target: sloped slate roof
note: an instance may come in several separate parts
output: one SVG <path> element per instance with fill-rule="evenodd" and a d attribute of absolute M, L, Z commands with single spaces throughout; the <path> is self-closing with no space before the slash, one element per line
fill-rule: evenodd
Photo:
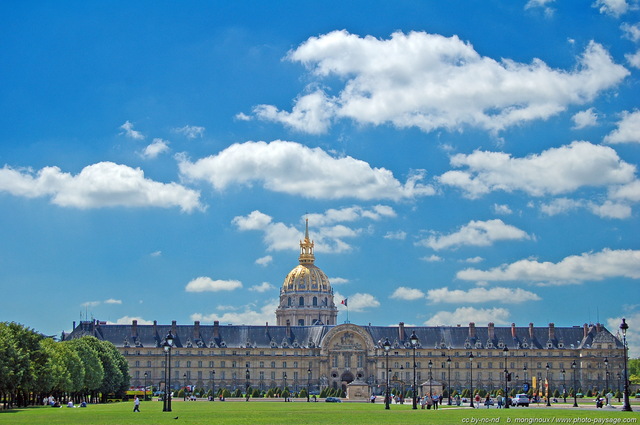
<path fill-rule="evenodd" d="M 485 349 L 489 348 L 502 349 L 505 345 L 508 349 L 587 348 L 595 342 L 614 343 L 616 348 L 622 348 L 622 343 L 603 326 L 590 326 L 586 338 L 583 327 L 554 327 L 554 340 L 549 340 L 549 327 L 533 327 L 533 338 L 530 338 L 530 327 L 493 327 L 493 338 L 489 339 L 490 327 L 475 327 L 475 337 L 470 337 L 469 327 L 451 326 L 418 327 L 400 326 L 360 326 L 364 331 L 369 334 L 376 345 L 381 344 L 387 337 L 392 345 L 392 349 L 411 348 L 409 339 L 414 331 L 419 340 L 419 347 L 430 349 Z M 214 337 L 215 325 L 192 325 L 175 325 L 174 343 L 175 347 L 210 348 L 320 348 L 325 335 L 335 326 L 277 326 L 223 325 L 217 326 L 218 336 Z M 88 335 L 92 335 L 100 339 L 109 341 L 118 347 L 160 347 L 165 337 L 172 329 L 172 325 L 137 325 L 135 335 L 133 325 L 106 324 L 98 322 L 82 322 L 69 334 L 65 335 L 63 339 L 70 339 Z M 195 334 L 196 326 L 199 331 Z"/>

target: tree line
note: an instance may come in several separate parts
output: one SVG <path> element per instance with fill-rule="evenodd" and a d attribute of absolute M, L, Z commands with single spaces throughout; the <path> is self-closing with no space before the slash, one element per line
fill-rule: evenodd
<path fill-rule="evenodd" d="M 59 342 L 20 324 L 13 322 L 0 322 L 0 399 L 4 409 L 40 404 L 45 397 L 53 396 L 57 400 L 70 400 L 76 403 L 83 401 L 92 402 L 105 402 L 110 393 L 120 398 L 128 388 L 130 379 L 128 363 L 112 343 L 89 336 Z"/>

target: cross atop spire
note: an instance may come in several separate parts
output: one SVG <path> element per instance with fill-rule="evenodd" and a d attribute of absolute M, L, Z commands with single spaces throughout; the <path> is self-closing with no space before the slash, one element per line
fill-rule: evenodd
<path fill-rule="evenodd" d="M 303 241 L 300 241 L 300 253 L 299 260 L 300 264 L 306 265 L 313 264 L 315 260 L 314 253 L 314 241 L 310 240 L 308 226 L 308 217 L 305 220 L 305 237 Z"/>

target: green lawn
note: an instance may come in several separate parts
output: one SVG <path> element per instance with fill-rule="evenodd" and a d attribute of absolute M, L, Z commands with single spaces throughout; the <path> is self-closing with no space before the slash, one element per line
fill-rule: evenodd
<path fill-rule="evenodd" d="M 173 412 L 162 412 L 162 403 L 155 401 L 141 402 L 141 413 L 132 413 L 133 402 L 93 405 L 86 408 L 62 408 L 40 407 L 0 412 L 0 424 L 56 425 L 91 424 L 99 425 L 190 424 L 220 424 L 224 425 L 269 424 L 301 425 L 308 424 L 338 424 L 353 425 L 366 424 L 403 425 L 431 423 L 435 424 L 478 425 L 487 423 L 514 424 L 523 423 L 527 424 L 544 423 L 604 424 L 633 423 L 640 425 L 640 406 L 633 404 L 634 412 L 621 412 L 619 407 L 615 410 L 535 407 L 525 408 L 500 409 L 442 408 L 436 411 L 419 409 L 413 412 L 410 404 L 392 405 L 390 410 L 384 410 L 384 404 L 352 403 L 259 402 L 253 400 L 249 402 L 209 402 L 203 401 L 193 402 L 173 401 Z"/>

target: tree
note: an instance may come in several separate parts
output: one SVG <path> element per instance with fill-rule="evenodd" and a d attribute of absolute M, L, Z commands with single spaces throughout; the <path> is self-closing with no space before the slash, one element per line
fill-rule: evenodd
<path fill-rule="evenodd" d="M 82 386 L 83 397 L 86 397 L 98 390 L 104 378 L 104 368 L 97 352 L 91 345 L 88 340 L 89 337 L 84 337 L 63 342 L 72 348 L 78 355 L 84 366 L 84 380 Z"/>

